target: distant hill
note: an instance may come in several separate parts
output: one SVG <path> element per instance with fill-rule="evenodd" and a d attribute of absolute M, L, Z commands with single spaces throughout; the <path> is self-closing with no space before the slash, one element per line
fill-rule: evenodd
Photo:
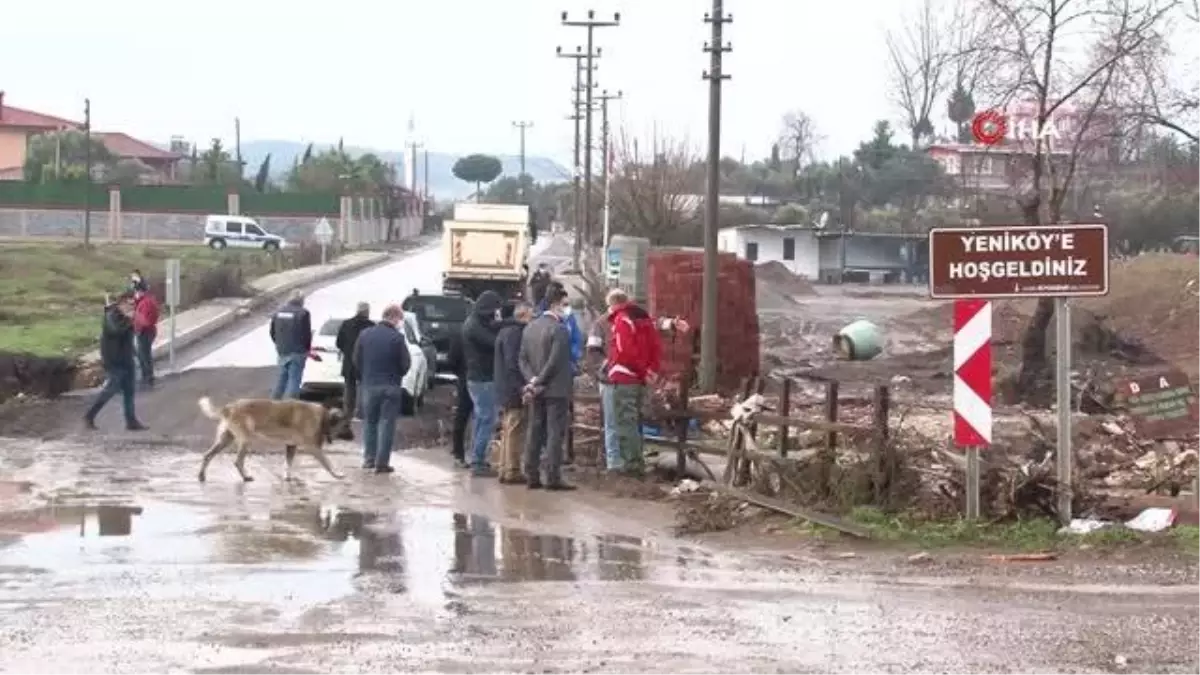
<path fill-rule="evenodd" d="M 262 140 L 242 142 L 242 154 L 248 176 L 252 177 L 267 154 L 271 155 L 271 174 L 273 180 L 282 180 L 293 164 L 294 159 L 302 155 L 308 144 L 290 141 Z M 462 156 L 430 151 L 429 156 L 429 187 L 434 196 L 444 199 L 456 199 L 467 195 L 473 191 L 474 187 L 455 178 L 452 173 L 452 166 Z M 526 156 L 526 170 L 535 182 L 560 182 L 569 179 L 570 171 L 553 160 L 543 157 Z M 345 151 L 354 155 L 374 153 L 386 161 L 395 164 L 399 175 L 403 176 L 407 158 L 402 151 L 385 150 L 348 146 Z M 496 155 L 503 164 L 503 175 L 519 175 L 520 165 L 519 157 L 514 155 Z M 417 177 L 419 185 L 424 183 L 423 151 L 418 151 Z M 329 147 L 329 145 L 316 144 L 313 152 Z"/>

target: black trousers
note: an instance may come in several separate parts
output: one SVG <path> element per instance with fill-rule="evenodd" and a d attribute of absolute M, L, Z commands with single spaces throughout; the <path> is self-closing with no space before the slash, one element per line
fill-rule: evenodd
<path fill-rule="evenodd" d="M 459 376 L 456 385 L 457 394 L 452 437 L 452 455 L 459 460 L 465 460 L 465 449 L 466 429 L 473 411 L 473 404 L 467 388 L 465 377 Z"/>
<path fill-rule="evenodd" d="M 347 420 L 351 420 L 361 416 L 358 414 L 359 392 L 359 384 L 357 378 L 352 376 L 344 376 L 343 411 Z"/>

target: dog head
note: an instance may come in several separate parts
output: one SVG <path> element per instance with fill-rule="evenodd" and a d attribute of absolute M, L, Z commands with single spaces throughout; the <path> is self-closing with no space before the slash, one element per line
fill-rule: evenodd
<path fill-rule="evenodd" d="M 322 443 L 333 443 L 335 434 L 344 433 L 344 430 L 349 427 L 349 423 L 343 411 L 337 408 L 325 408 L 322 418 L 322 422 L 320 431 Z"/>

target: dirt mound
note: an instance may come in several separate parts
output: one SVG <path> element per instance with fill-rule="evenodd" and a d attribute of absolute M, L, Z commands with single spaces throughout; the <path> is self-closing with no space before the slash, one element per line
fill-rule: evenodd
<path fill-rule="evenodd" d="M 803 276 L 794 274 L 783 264 L 777 261 L 769 261 L 755 266 L 755 279 L 768 285 L 777 292 L 789 296 L 814 295 L 816 291 L 811 282 Z"/>
<path fill-rule="evenodd" d="M 58 357 L 39 357 L 32 354 L 0 352 L 0 402 L 21 394 L 46 398 L 56 397 L 72 388 L 75 372 L 75 363 L 69 359 Z"/>

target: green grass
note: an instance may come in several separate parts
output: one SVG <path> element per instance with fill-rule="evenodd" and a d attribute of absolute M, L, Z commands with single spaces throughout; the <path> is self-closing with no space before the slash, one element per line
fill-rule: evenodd
<path fill-rule="evenodd" d="M 1016 552 L 1059 551 L 1086 546 L 1103 549 L 1148 545 L 1168 545 L 1195 556 L 1200 554 L 1200 530 L 1195 526 L 1179 525 L 1164 533 L 1144 533 L 1122 527 L 1111 526 L 1085 535 L 1058 535 L 1059 524 L 1054 520 L 1043 518 L 997 523 L 963 520 L 931 521 L 905 515 L 887 514 L 871 507 L 857 507 L 850 515 L 850 520 L 867 528 L 875 541 L 913 546 L 924 549 L 955 548 L 978 548 Z M 823 530 L 821 534 L 833 531 Z"/>
<path fill-rule="evenodd" d="M 166 258 L 180 258 L 186 286 L 188 274 L 206 271 L 231 259 L 244 269 L 247 279 L 274 271 L 274 263 L 267 255 L 254 251 L 215 251 L 199 246 L 183 246 L 97 245 L 90 249 L 68 244 L 0 244 L 0 320 L 0 351 L 27 352 L 40 356 L 75 356 L 95 348 L 101 325 L 101 309 L 105 293 L 118 293 L 127 288 L 131 271 L 139 268 L 149 277 L 162 277 Z"/>

